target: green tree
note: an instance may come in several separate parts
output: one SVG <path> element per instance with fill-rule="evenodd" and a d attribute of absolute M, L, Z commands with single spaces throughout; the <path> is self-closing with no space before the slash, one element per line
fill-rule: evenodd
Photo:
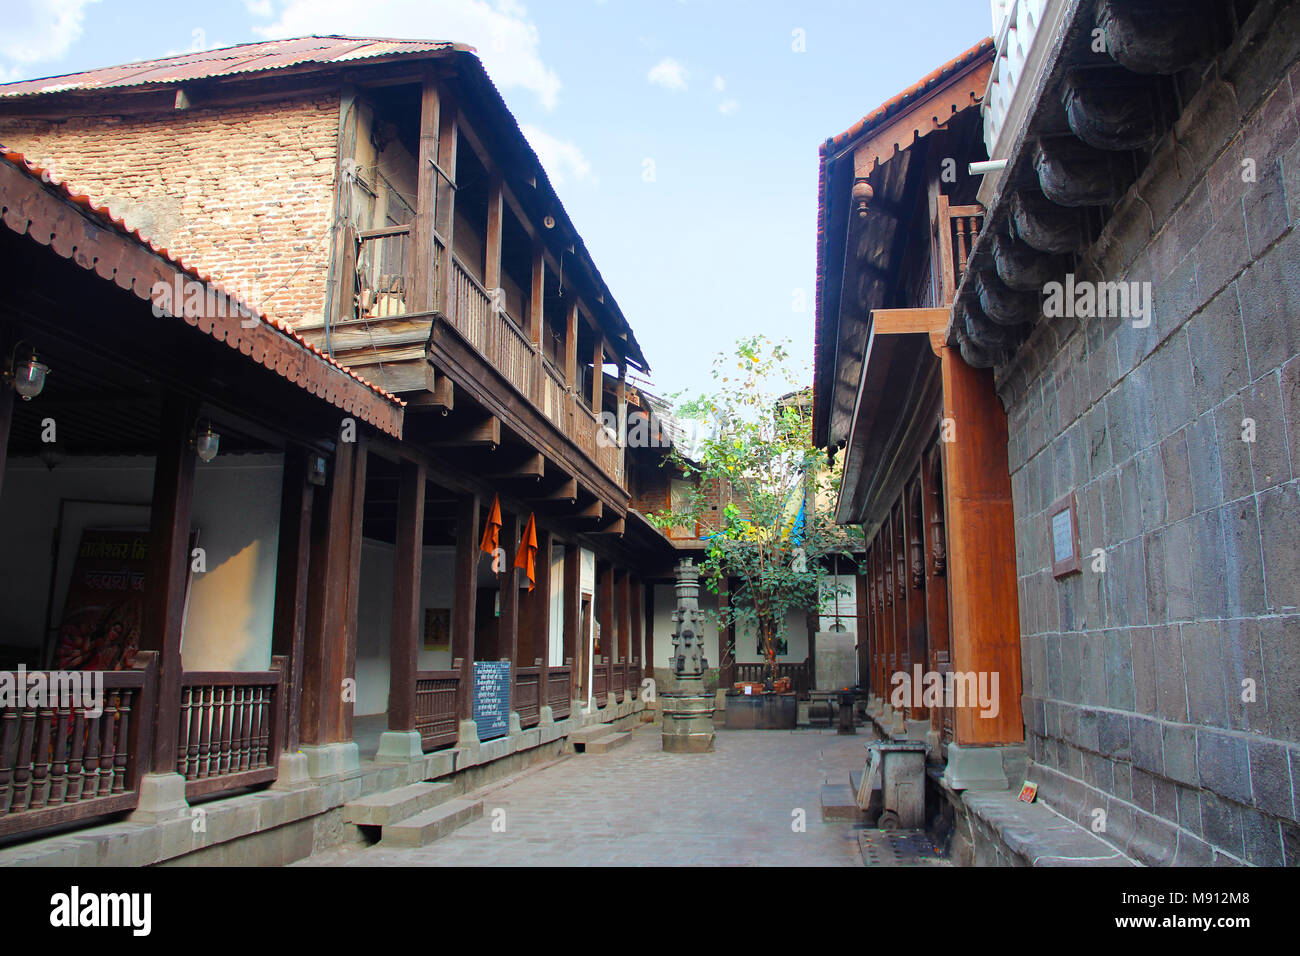
<path fill-rule="evenodd" d="M 774 679 L 776 651 L 785 635 L 787 612 L 816 610 L 827 595 L 822 571 L 831 555 L 841 555 L 853 562 L 853 551 L 861 551 L 861 529 L 834 526 L 827 509 L 816 505 L 838 486 L 838 473 L 826 466 L 825 456 L 813 447 L 811 437 L 811 392 L 792 368 L 787 347 L 758 336 L 739 340 L 734 355 L 720 355 L 713 364 L 714 392 L 679 403 L 674 412 L 680 419 L 706 423 L 689 457 L 676 448 L 665 463 L 679 469 L 690 484 L 690 492 L 649 519 L 660 528 L 702 525 L 708 538 L 700 576 L 711 592 L 719 593 L 724 583 L 730 583 L 730 601 L 717 612 L 719 631 L 731 625 L 738 632 L 752 628 L 758 635 L 765 659 L 764 684 L 770 690 Z M 725 502 L 719 513 L 712 510 L 718 500 Z M 732 648 L 723 651 L 723 666 Z"/>

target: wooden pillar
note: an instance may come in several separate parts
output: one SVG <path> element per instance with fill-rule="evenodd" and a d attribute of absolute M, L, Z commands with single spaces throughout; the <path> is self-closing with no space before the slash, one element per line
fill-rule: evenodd
<path fill-rule="evenodd" d="M 577 349 L 579 308 L 577 299 L 575 298 L 569 302 L 566 319 L 564 373 L 568 385 L 573 388 L 577 388 Z"/>
<path fill-rule="evenodd" d="M 626 682 L 631 656 L 631 619 L 629 574 L 626 569 L 616 570 L 614 579 L 615 591 L 615 605 L 617 637 L 617 657 L 623 662 L 625 679 L 624 692 L 624 699 L 628 699 L 629 692 Z"/>
<path fill-rule="evenodd" d="M 308 455 L 302 448 L 293 447 L 286 452 L 283 467 L 272 643 L 272 656 L 285 656 L 286 727 L 283 750 L 297 752 L 301 742 L 304 643 L 307 615 L 314 487 L 308 481 Z"/>
<path fill-rule="evenodd" d="M 494 295 L 494 303 L 504 309 L 503 293 L 495 291 L 501 288 L 501 272 L 504 201 L 503 177 L 500 170 L 494 169 L 489 175 L 485 247 L 484 284 L 490 294 Z"/>
<path fill-rule="evenodd" d="M 645 644 L 644 650 L 643 665 L 645 669 L 645 676 L 655 679 L 656 656 L 654 623 L 655 615 L 655 590 L 656 582 L 652 580 L 644 589 L 644 598 Z"/>
<path fill-rule="evenodd" d="M 593 351 L 593 370 L 591 390 L 591 410 L 599 420 L 602 411 L 603 395 L 603 341 L 598 335 Z"/>
<path fill-rule="evenodd" d="M 1021 710 L 1021 667 L 1013 508 L 1007 462 L 1007 428 L 1005 414 L 994 389 L 992 371 L 970 367 L 953 347 L 940 349 L 945 417 L 955 422 L 955 440 L 943 444 L 952 661 L 955 672 L 999 674 L 999 709 L 996 717 L 980 717 L 978 708 L 965 707 L 957 709 L 954 740 L 961 745 L 1022 743 L 1024 737 Z"/>
<path fill-rule="evenodd" d="M 353 674 L 355 662 L 355 626 L 360 557 L 360 522 L 365 480 L 365 449 L 359 442 L 339 442 L 331 467 L 327 485 L 328 507 L 314 510 L 312 525 L 312 553 L 309 573 L 311 601 L 308 610 L 305 638 L 303 682 L 302 739 L 305 744 L 327 744 L 351 739 L 351 702 L 343 702 L 343 681 Z"/>
<path fill-rule="evenodd" d="M 530 289 L 529 310 L 527 318 L 527 333 L 530 342 L 537 348 L 541 344 L 544 319 L 545 266 L 544 247 L 538 241 L 533 247 Z"/>
<path fill-rule="evenodd" d="M 411 311 L 416 312 L 432 311 L 438 304 L 435 282 L 438 272 L 437 250 L 433 234 L 436 227 L 436 212 L 439 195 L 440 177 L 435 166 L 438 156 L 439 120 L 439 93 L 435 77 L 430 74 L 425 76 L 422 86 L 416 184 L 416 213 L 413 226 L 412 243 Z"/>
<path fill-rule="evenodd" d="M 922 464 L 922 496 L 926 569 L 927 575 L 926 602 L 927 631 L 930 670 L 944 675 L 951 670 L 948 605 L 946 542 L 943 509 L 942 450 L 937 444 L 924 456 Z M 939 734 L 943 732 L 943 708 L 933 708 L 931 716 L 931 730 Z"/>
<path fill-rule="evenodd" d="M 437 271 L 438 289 L 435 295 L 435 308 L 449 315 L 454 279 L 451 259 L 454 249 L 454 212 L 455 190 L 446 177 L 454 177 L 456 173 L 458 143 L 457 108 L 454 96 L 446 85 L 438 88 L 438 134 L 437 153 L 439 166 L 445 175 L 437 175 L 435 221 L 435 228 L 441 235 L 445 244 L 444 260 Z"/>
<path fill-rule="evenodd" d="M 539 708 L 548 704 L 548 682 L 550 659 L 551 603 L 550 599 L 551 583 L 551 557 L 554 540 L 554 532 L 550 530 L 539 530 L 536 563 L 536 579 L 533 592 L 529 595 L 533 602 L 532 631 L 530 646 L 530 660 L 540 659 Z"/>
<path fill-rule="evenodd" d="M 612 692 L 613 684 L 613 668 L 617 652 L 617 640 L 615 620 L 615 603 L 614 570 L 612 565 L 606 564 L 602 573 L 598 568 L 597 581 L 598 599 L 598 619 L 601 633 L 600 646 L 607 675 L 607 690 Z"/>
<path fill-rule="evenodd" d="M 586 685 L 580 683 L 579 677 L 585 667 L 584 641 L 580 633 L 581 613 L 581 563 L 580 548 L 571 544 L 565 547 L 563 574 L 563 643 L 565 660 L 572 660 L 570 675 L 570 698 L 575 699 L 578 687 Z"/>
<path fill-rule="evenodd" d="M 869 691 L 869 653 L 868 579 L 864 574 L 859 573 L 854 575 L 856 606 L 855 630 L 857 646 L 858 684 L 864 691 Z"/>
<path fill-rule="evenodd" d="M 909 650 L 909 672 L 914 676 L 913 665 L 920 665 L 924 671 L 928 666 L 926 604 L 926 573 L 922 533 L 922 509 L 919 473 L 906 487 L 904 494 L 904 545 L 907 567 L 906 594 L 907 639 Z M 909 718 L 917 720 L 930 720 L 929 707 L 919 706 L 909 713 Z"/>
<path fill-rule="evenodd" d="M 639 691 L 640 683 L 645 673 L 645 656 L 642 625 L 644 618 L 644 582 L 638 577 L 631 582 L 631 602 L 630 613 L 631 635 L 631 650 L 629 661 L 634 659 L 638 662 L 635 672 L 629 670 L 631 685 L 635 692 Z"/>
<path fill-rule="evenodd" d="M 152 772 L 175 773 L 183 664 L 181 654 L 182 629 L 190 562 L 190 532 L 196 456 L 190 442 L 196 424 L 197 406 L 193 401 L 170 394 L 164 397 L 154 475 L 146 579 L 148 584 L 145 596 L 140 649 L 159 651 L 158 684 L 154 710 Z"/>
<path fill-rule="evenodd" d="M 886 516 L 882 529 L 883 547 L 881 556 L 883 573 L 882 582 L 885 598 L 883 612 L 885 633 L 884 678 L 885 699 L 889 700 L 892 695 L 893 685 L 891 681 L 893 673 L 897 672 L 899 662 L 898 657 L 896 620 L 895 577 L 893 518 L 891 514 Z"/>
<path fill-rule="evenodd" d="M 426 470 L 424 464 L 403 460 L 399 467 L 399 479 L 396 540 L 393 563 L 394 573 L 390 660 L 390 685 L 388 707 L 388 730 L 407 732 L 415 730 L 416 677 L 422 621 L 421 578 L 422 573 Z"/>
<path fill-rule="evenodd" d="M 737 650 L 735 646 L 734 627 L 730 623 L 718 629 L 719 657 L 717 664 L 720 670 L 719 687 L 723 689 L 730 689 L 737 680 Z M 724 617 L 730 605 L 730 581 L 725 578 L 719 583 L 718 602 L 720 616 Z"/>
<path fill-rule="evenodd" d="M 519 576 L 513 564 L 520 537 L 520 520 L 518 514 L 504 513 L 499 537 L 499 546 L 504 550 L 506 557 L 506 568 L 498 575 L 500 610 L 498 621 L 497 656 L 511 661 L 510 694 L 510 710 L 514 711 L 515 703 L 516 672 L 521 664 L 519 653 L 518 629 L 520 588 L 518 582 Z M 531 665 L 531 660 L 527 660 L 524 664 Z"/>
<path fill-rule="evenodd" d="M 480 551 L 480 502 L 477 494 L 468 494 L 460 497 L 457 503 L 457 527 L 452 627 L 453 663 L 457 659 L 461 660 L 459 694 L 459 716 L 462 721 L 472 719 L 473 696 L 472 690 L 476 617 L 477 585 Z"/>

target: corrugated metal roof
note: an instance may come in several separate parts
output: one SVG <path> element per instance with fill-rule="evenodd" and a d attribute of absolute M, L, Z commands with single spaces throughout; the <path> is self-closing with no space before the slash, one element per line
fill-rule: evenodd
<path fill-rule="evenodd" d="M 72 91 L 88 91 L 160 84 L 175 84 L 189 81 L 281 69 L 306 64 L 346 63 L 358 60 L 455 50 L 472 52 L 473 48 L 464 44 L 440 41 L 364 38 L 337 36 L 311 36 L 244 44 L 219 49 L 189 52 L 180 55 L 53 77 L 0 84 L 0 97 L 32 96 Z"/>

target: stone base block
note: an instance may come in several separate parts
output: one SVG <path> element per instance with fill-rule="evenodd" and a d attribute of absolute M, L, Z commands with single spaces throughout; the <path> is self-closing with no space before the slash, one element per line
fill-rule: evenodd
<path fill-rule="evenodd" d="M 186 781 L 179 773 L 149 773 L 143 775 L 140 782 L 140 798 L 136 809 L 126 818 L 131 822 L 156 823 L 183 818 L 189 815 L 190 809 L 185 792 Z"/>
<path fill-rule="evenodd" d="M 420 760 L 424 757 L 421 735 L 415 731 L 402 732 L 398 731 L 386 731 L 381 734 L 376 759 L 380 762 L 390 761 L 405 762 Z"/>
<path fill-rule="evenodd" d="M 662 748 L 663 752 L 680 753 L 701 753 L 714 751 L 715 733 L 681 734 L 662 734 Z"/>
<path fill-rule="evenodd" d="M 539 708 L 539 726 L 547 726 L 554 723 L 553 708 L 548 705 L 544 705 Z"/>
<path fill-rule="evenodd" d="M 270 786 L 271 790 L 288 790 L 299 789 L 310 781 L 307 756 L 299 751 L 289 752 L 285 751 L 280 754 L 277 780 Z"/>
<path fill-rule="evenodd" d="M 948 749 L 948 758 L 943 777 L 944 784 L 954 790 L 1006 790 L 1010 785 L 1003 768 L 1002 748 L 994 747 L 963 746 L 952 742 Z"/>
<path fill-rule="evenodd" d="M 342 776 L 360 769 L 359 746 L 353 741 L 314 745 L 305 745 L 300 749 L 307 759 L 308 773 L 312 779 L 322 779 Z"/>

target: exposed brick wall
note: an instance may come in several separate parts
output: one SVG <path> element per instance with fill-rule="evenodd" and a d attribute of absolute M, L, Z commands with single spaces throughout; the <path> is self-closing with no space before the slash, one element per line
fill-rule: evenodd
<path fill-rule="evenodd" d="M 1009 458 L 1015 507 L 1027 742 L 1042 797 L 1087 826 L 1105 813 L 1106 837 L 1148 863 L 1300 863 L 1300 623 L 1300 212 L 1300 38 L 1276 35 L 1227 84 L 1215 78 L 1188 103 L 1174 144 L 1167 136 L 1129 198 L 1122 202 L 1090 255 L 1097 268 L 1080 279 L 1152 282 L 1155 314 L 1149 329 L 1121 320 L 1044 319 L 998 383 L 1009 415 Z M 1049 508 L 1071 490 L 1077 495 L 1083 572 L 1057 581 L 1051 574 Z M 1256 182 L 1242 181 L 1244 159 L 1255 160 Z M 1255 442 L 1242 441 L 1244 418 L 1255 420 Z M 1091 570 L 1096 548 L 1105 549 L 1105 573 Z M 1255 681 L 1256 701 L 1243 701 L 1245 679 Z"/>
<path fill-rule="evenodd" d="M 103 203 L 157 244 L 214 277 L 273 316 L 295 323 L 320 324 L 325 301 L 340 104 L 335 94 L 222 109 L 199 109 L 136 117 L 84 117 L 55 122 L 0 117 L 0 142 L 52 167 L 54 174 Z"/>

